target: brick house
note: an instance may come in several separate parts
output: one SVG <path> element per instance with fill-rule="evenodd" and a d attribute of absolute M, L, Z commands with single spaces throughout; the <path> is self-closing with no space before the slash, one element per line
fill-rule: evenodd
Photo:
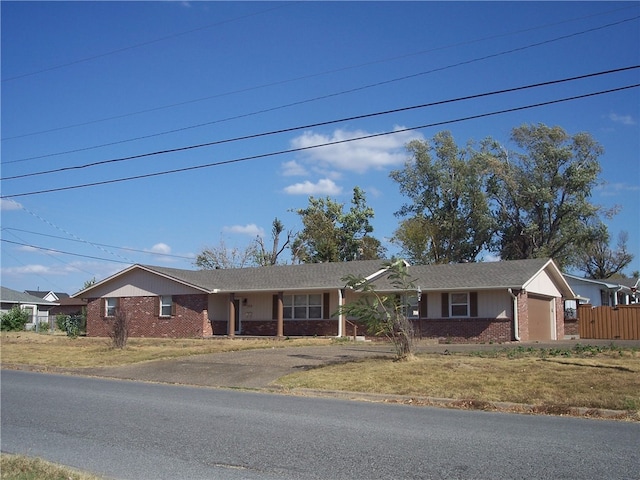
<path fill-rule="evenodd" d="M 414 265 L 407 268 L 416 289 L 400 293 L 390 284 L 381 260 L 275 266 L 220 270 L 187 270 L 145 265 L 134 265 L 74 295 L 87 301 L 87 336 L 107 336 L 116 311 L 126 312 L 129 322 L 130 336 L 192 338 L 216 335 L 277 336 L 347 336 L 353 334 L 353 321 L 336 314 L 340 305 L 354 301 L 360 293 L 344 287 L 346 275 L 365 277 L 380 292 L 400 294 L 406 303 L 408 314 L 416 326 L 416 335 L 454 342 L 467 342 L 551 340 L 564 338 L 564 299 L 573 298 L 573 292 L 553 261 L 548 259 L 441 265 Z"/>

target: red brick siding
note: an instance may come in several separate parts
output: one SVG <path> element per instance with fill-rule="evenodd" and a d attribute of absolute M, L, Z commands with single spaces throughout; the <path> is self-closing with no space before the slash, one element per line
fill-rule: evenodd
<path fill-rule="evenodd" d="M 440 319 L 423 319 L 414 321 L 415 332 L 416 338 L 436 338 L 442 343 L 474 343 L 495 342 L 499 343 L 513 340 L 513 321 L 509 318 L 500 319 L 490 318 L 442 318 Z"/>
<path fill-rule="evenodd" d="M 331 320 L 284 320 L 283 327 L 283 334 L 286 336 L 337 336 L 338 332 L 338 323 L 336 318 Z M 240 335 L 257 336 L 277 336 L 277 320 L 252 320 L 240 322 Z M 213 321 L 214 334 L 219 335 L 226 335 L 228 326 L 226 321 Z"/>
<path fill-rule="evenodd" d="M 199 295 L 174 295 L 173 299 L 176 309 L 175 315 L 167 318 L 159 317 L 157 310 L 157 297 L 152 296 L 144 297 L 120 297 L 119 306 L 128 316 L 130 337 L 155 337 L 190 338 L 208 336 L 212 334 L 211 325 L 207 318 L 207 294 Z M 101 303 L 104 299 L 89 299 L 87 307 L 87 336 L 108 337 L 113 320 L 100 317 Z"/>
<path fill-rule="evenodd" d="M 564 307 L 564 302 L 562 298 L 556 298 L 555 301 L 556 323 L 556 339 L 560 340 L 564 339 L 565 333 Z"/>
<path fill-rule="evenodd" d="M 528 308 L 528 304 L 527 302 L 528 296 L 526 291 L 522 291 L 517 295 L 518 313 L 518 321 L 519 339 L 522 341 L 527 341 L 529 338 L 529 329 Z"/>

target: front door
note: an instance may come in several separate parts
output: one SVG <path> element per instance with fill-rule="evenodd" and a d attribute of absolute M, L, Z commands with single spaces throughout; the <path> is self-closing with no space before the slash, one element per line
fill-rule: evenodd
<path fill-rule="evenodd" d="M 235 315 L 234 321 L 235 325 L 235 332 L 236 334 L 240 334 L 241 330 L 240 319 L 241 319 L 240 310 L 241 303 L 239 299 L 233 299 Z"/>

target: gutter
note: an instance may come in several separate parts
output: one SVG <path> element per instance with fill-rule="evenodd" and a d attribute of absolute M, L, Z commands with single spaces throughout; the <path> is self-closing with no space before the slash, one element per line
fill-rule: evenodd
<path fill-rule="evenodd" d="M 512 288 L 508 288 L 508 292 L 512 298 L 513 300 L 513 308 L 514 316 L 513 314 L 514 328 L 514 337 L 516 341 L 520 341 L 519 331 L 518 312 L 518 307 L 517 296 L 513 294 Z"/>

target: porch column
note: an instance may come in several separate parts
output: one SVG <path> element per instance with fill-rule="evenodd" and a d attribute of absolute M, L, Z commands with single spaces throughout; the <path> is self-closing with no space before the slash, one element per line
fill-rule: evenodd
<path fill-rule="evenodd" d="M 278 292 L 277 297 L 277 337 L 284 337 L 283 320 L 283 292 Z"/>
<path fill-rule="evenodd" d="M 228 321 L 228 330 L 227 334 L 230 338 L 235 336 L 235 315 L 236 315 L 234 302 L 235 298 L 235 294 L 232 292 L 229 296 Z"/>
<path fill-rule="evenodd" d="M 338 321 L 338 332 L 337 337 L 341 337 L 345 336 L 345 318 L 342 312 L 343 300 L 343 290 L 338 288 L 338 306 L 339 310 Z"/>

